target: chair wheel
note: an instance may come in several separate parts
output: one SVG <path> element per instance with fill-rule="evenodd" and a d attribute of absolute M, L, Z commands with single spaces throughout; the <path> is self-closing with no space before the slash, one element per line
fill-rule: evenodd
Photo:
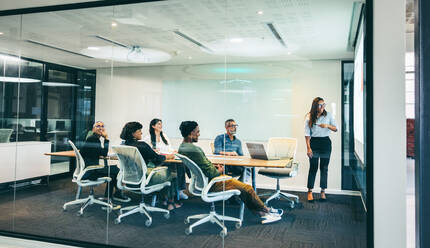
<path fill-rule="evenodd" d="M 79 217 L 81 217 L 83 215 L 83 211 L 78 211 L 76 215 Z"/>
<path fill-rule="evenodd" d="M 192 231 L 190 228 L 186 228 L 185 230 L 185 234 L 188 235 L 189 235 L 193 232 Z"/>
<path fill-rule="evenodd" d="M 67 211 L 66 207 L 63 207 L 63 212 L 66 212 Z"/>
<path fill-rule="evenodd" d="M 227 229 L 223 229 L 220 233 L 220 235 L 223 239 L 227 234 Z"/>
<path fill-rule="evenodd" d="M 165 219 L 169 219 L 170 217 L 170 213 L 165 213 L 164 216 Z"/>
<path fill-rule="evenodd" d="M 237 229 L 240 229 L 242 225 L 242 223 L 241 222 L 237 222 L 235 225 L 236 230 Z"/>
<path fill-rule="evenodd" d="M 152 223 L 152 222 L 153 221 L 148 219 L 145 223 L 145 226 L 150 227 Z"/>
<path fill-rule="evenodd" d="M 121 223 L 121 220 L 117 218 L 114 220 L 114 224 L 118 224 Z"/>
<path fill-rule="evenodd" d="M 184 221 L 185 224 L 189 224 L 190 222 L 187 217 Z"/>

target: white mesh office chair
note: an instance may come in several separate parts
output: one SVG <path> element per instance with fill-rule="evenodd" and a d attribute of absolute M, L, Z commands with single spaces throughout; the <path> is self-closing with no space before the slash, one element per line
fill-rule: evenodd
<path fill-rule="evenodd" d="M 111 181 L 111 177 L 101 177 L 94 181 L 92 180 L 82 180 L 83 175 L 88 171 L 103 168 L 103 165 L 98 165 L 85 167 L 85 163 L 79 151 L 73 143 L 70 139 L 68 142 L 72 147 L 75 153 L 76 159 L 76 168 L 74 172 L 72 181 L 78 185 L 78 188 L 75 200 L 68 202 L 63 205 L 63 210 L 65 211 L 69 205 L 83 204 L 82 205 L 78 213 L 80 215 L 82 215 L 85 208 L 90 205 L 94 204 L 98 204 L 107 207 L 110 211 L 112 208 L 112 204 L 99 200 L 94 197 L 94 187 Z M 90 191 L 89 196 L 85 198 L 79 199 L 80 192 L 83 187 L 90 187 Z"/>
<path fill-rule="evenodd" d="M 185 233 L 188 235 L 192 233 L 193 228 L 204 223 L 209 222 L 218 224 L 223 230 L 219 233 L 224 238 L 227 234 L 227 229 L 223 222 L 226 221 L 231 221 L 236 222 L 236 228 L 241 228 L 242 222 L 240 219 L 222 215 L 216 214 L 214 202 L 219 201 L 223 201 L 228 199 L 235 195 L 240 195 L 240 191 L 235 189 L 236 190 L 228 190 L 220 192 L 208 192 L 214 183 L 219 182 L 225 181 L 232 178 L 229 176 L 221 176 L 214 178 L 208 183 L 208 179 L 203 173 L 199 167 L 194 162 L 184 155 L 176 154 L 182 161 L 185 166 L 191 171 L 191 181 L 189 185 L 189 192 L 196 196 L 200 196 L 202 200 L 206 202 L 211 203 L 211 209 L 209 214 L 201 214 L 190 216 L 185 219 L 185 223 L 189 224 L 191 219 L 197 219 L 199 220 L 192 224 L 187 228 L 186 227 Z"/>
<path fill-rule="evenodd" d="M 167 167 L 156 167 L 150 172 L 148 176 L 146 175 L 147 171 L 147 167 L 145 162 L 137 148 L 132 146 L 119 145 L 121 146 L 113 146 L 112 149 L 118 157 L 120 170 L 117 179 L 117 184 L 119 189 L 126 190 L 142 194 L 142 199 L 139 205 L 125 207 L 120 209 L 120 215 L 115 220 L 115 224 L 119 224 L 124 217 L 137 213 L 145 214 L 148 219 L 144 224 L 149 227 L 152 223 L 152 218 L 148 212 L 159 212 L 164 213 L 164 216 L 167 220 L 170 216 L 169 210 L 155 207 L 148 205 L 144 202 L 144 196 L 161 190 L 165 187 L 170 186 L 170 182 L 168 181 L 158 184 L 148 186 L 148 184 L 155 173 L 163 170 L 167 170 Z"/>
<path fill-rule="evenodd" d="M 10 140 L 10 138 L 13 132 L 13 129 L 0 129 L 0 143 L 8 143 Z"/>
<path fill-rule="evenodd" d="M 290 178 L 297 175 L 298 165 L 294 160 L 295 158 L 297 146 L 297 139 L 293 138 L 270 138 L 268 144 L 268 156 L 276 158 L 293 158 L 292 166 L 288 168 L 266 168 L 260 169 L 258 173 L 265 176 L 277 179 L 276 192 L 269 197 L 265 202 L 266 206 L 272 199 L 278 199 L 283 198 L 290 201 L 290 207 L 294 209 L 295 203 L 299 203 L 299 197 L 295 195 L 280 191 L 280 179 Z M 262 195 L 271 195 L 269 193 Z"/>

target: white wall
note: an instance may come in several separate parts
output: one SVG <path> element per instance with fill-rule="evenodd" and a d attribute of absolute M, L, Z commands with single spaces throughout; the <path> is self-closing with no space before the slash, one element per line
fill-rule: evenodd
<path fill-rule="evenodd" d="M 124 124 L 129 121 L 138 121 L 144 124 L 144 131 L 146 132 L 150 119 L 161 116 L 167 111 L 162 111 L 163 80 L 190 80 L 219 79 L 220 75 L 211 73 L 207 70 L 208 65 L 197 65 L 193 69 L 188 66 L 163 66 L 114 68 L 112 78 L 110 69 L 97 69 L 96 100 L 96 120 L 103 120 L 107 127 L 113 144 L 120 144 L 119 134 Z M 340 114 L 341 108 L 341 66 L 340 61 L 325 61 L 290 62 L 263 64 L 249 64 L 254 68 L 259 68 L 262 72 L 257 75 L 249 76 L 260 80 L 269 79 L 285 79 L 292 82 L 291 102 L 292 106 L 288 106 L 291 110 L 291 121 L 289 133 L 298 140 L 297 160 L 301 162 L 298 177 L 282 182 L 285 189 L 306 190 L 307 177 L 309 165 L 306 153 L 306 147 L 303 135 L 305 115 L 309 110 L 313 98 L 317 96 L 323 97 L 327 104 L 327 110 L 336 114 L 336 120 L 338 124 L 339 132 L 332 134 L 333 150 L 329 170 L 328 191 L 339 191 L 341 187 L 341 137 L 340 132 L 341 118 Z M 275 187 L 275 180 L 257 176 L 257 183 L 258 187 Z M 173 128 L 176 135 L 169 135 L 170 139 L 176 148 L 182 140 L 177 126 Z M 202 140 L 198 143 L 206 152 L 210 153 L 209 140 Z M 314 188 L 319 189 L 319 175 Z M 223 130 L 223 123 L 219 123 L 220 130 Z M 253 124 L 251 123 L 240 123 L 241 126 Z M 204 113 L 196 113 L 196 119 Z M 208 137 L 215 137 L 218 133 L 213 133 Z M 267 127 L 254 127 L 257 128 L 270 128 L 270 122 Z M 237 111 L 251 111 L 248 109 L 241 109 Z M 179 101 L 177 107 L 182 108 Z M 238 135 L 240 139 L 240 125 Z M 258 116 L 258 113 L 249 113 Z M 212 110 L 207 109 L 208 114 Z"/>
<path fill-rule="evenodd" d="M 374 181 L 374 247 L 406 247 L 406 200 L 405 196 L 406 186 L 406 128 L 405 105 L 405 66 L 404 62 L 405 46 L 405 0 L 374 0 L 374 29 L 373 33 L 374 43 L 374 54 L 373 58 L 374 66 L 374 144 Z"/>

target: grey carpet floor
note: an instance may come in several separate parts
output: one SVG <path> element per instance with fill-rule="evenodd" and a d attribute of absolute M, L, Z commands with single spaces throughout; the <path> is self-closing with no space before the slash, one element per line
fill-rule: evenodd
<path fill-rule="evenodd" d="M 149 228 L 144 225 L 146 217 L 139 214 L 132 215 L 123 219 L 122 224 L 114 224 L 115 213 L 109 213 L 94 205 L 87 208 L 82 217 L 76 216 L 79 206 L 71 207 L 65 212 L 61 209 L 64 203 L 73 199 L 76 191 L 76 185 L 72 183 L 70 179 L 61 179 L 50 183 L 49 186 L 41 185 L 10 191 L 0 193 L 0 230 L 17 232 L 97 243 L 128 247 L 180 248 L 185 247 L 244 247 L 248 248 L 259 247 L 269 248 L 274 247 L 302 248 L 337 247 L 366 247 L 366 217 L 360 198 L 355 196 L 333 195 L 328 195 L 328 201 L 307 203 L 305 193 L 293 193 L 299 195 L 302 203 L 297 207 L 291 210 L 287 201 L 273 201 L 273 207 L 285 209 L 285 213 L 281 221 L 267 225 L 260 224 L 260 220 L 249 211 L 245 211 L 244 222 L 242 228 L 236 230 L 233 224 L 227 224 L 228 234 L 223 240 L 219 234 L 220 228 L 214 224 L 207 223 L 194 229 L 192 234 L 188 236 L 183 233 L 187 225 L 183 222 L 186 216 L 209 212 L 210 206 L 197 198 L 192 198 L 184 202 L 183 207 L 175 210 L 167 221 L 161 214 L 153 213 L 153 225 Z M 225 214 L 230 216 L 237 217 L 239 213 L 239 205 L 225 204 Z M 123 205 L 137 204 L 140 198 L 136 195 L 130 195 L 134 201 Z M 101 195 L 104 191 L 104 187 L 98 187 L 95 193 Z M 222 204 L 217 204 L 217 212 L 221 213 L 223 209 Z M 88 193 L 84 190 L 83 197 Z"/>

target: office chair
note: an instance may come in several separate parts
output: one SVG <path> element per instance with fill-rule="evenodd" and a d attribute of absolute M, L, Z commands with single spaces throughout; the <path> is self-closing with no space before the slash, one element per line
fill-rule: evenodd
<path fill-rule="evenodd" d="M 120 209 L 120 215 L 114 220 L 115 224 L 121 223 L 121 219 L 127 216 L 137 213 L 145 214 L 148 219 L 145 224 L 148 228 L 152 223 L 152 218 L 148 212 L 159 212 L 164 213 L 164 216 L 167 220 L 170 216 L 169 210 L 155 207 L 148 205 L 144 202 L 144 196 L 161 190 L 165 187 L 169 187 L 171 183 L 167 181 L 160 184 L 148 185 L 153 175 L 157 172 L 169 169 L 166 167 L 155 167 L 147 176 L 147 167 L 145 162 L 137 148 L 132 146 L 119 145 L 121 146 L 113 146 L 112 148 L 114 152 L 118 157 L 120 170 L 118 174 L 117 186 L 120 189 L 142 194 L 142 198 L 139 205 L 125 207 Z"/>
<path fill-rule="evenodd" d="M 292 166 L 289 168 L 266 168 L 260 169 L 258 173 L 265 176 L 277 179 L 276 189 L 275 193 L 270 196 L 265 202 L 267 206 L 270 200 L 284 198 L 290 202 L 290 207 L 293 208 L 295 207 L 295 203 L 299 203 L 299 197 L 295 195 L 280 191 L 280 179 L 289 178 L 293 177 L 297 175 L 298 165 L 294 160 L 296 152 L 297 144 L 297 139 L 293 138 L 270 138 L 268 144 L 268 155 L 272 157 L 281 158 L 293 158 Z M 269 195 L 271 193 L 261 194 L 260 196 Z"/>
<path fill-rule="evenodd" d="M 97 204 L 108 207 L 108 211 L 112 210 L 112 204 L 99 200 L 94 197 L 94 187 L 111 181 L 111 177 L 101 177 L 96 180 L 82 180 L 83 175 L 88 171 L 93 170 L 99 169 L 104 167 L 103 165 L 99 165 L 91 166 L 86 167 L 83 158 L 73 142 L 69 140 L 68 142 L 72 147 L 75 153 L 76 159 L 76 168 L 74 172 L 72 182 L 77 183 L 78 187 L 75 200 L 68 202 L 63 205 L 63 210 L 66 211 L 67 207 L 71 205 L 82 204 L 82 205 L 77 215 L 82 215 L 85 208 L 90 205 Z M 90 192 L 88 197 L 80 199 L 79 197 L 82 187 L 90 187 Z"/>
<path fill-rule="evenodd" d="M 0 129 L 0 143 L 6 143 L 10 142 L 10 139 L 13 132 L 13 129 Z"/>
<path fill-rule="evenodd" d="M 211 209 L 209 214 L 201 214 L 190 216 L 185 219 L 185 223 L 189 224 L 191 219 L 197 219 L 199 220 L 192 224 L 187 228 L 185 229 L 185 233 L 188 235 L 192 233 L 193 228 L 207 222 L 215 223 L 219 225 L 222 229 L 220 233 L 221 237 L 225 237 L 227 234 L 227 229 L 223 222 L 226 221 L 232 221 L 236 222 L 236 228 L 241 228 L 242 222 L 240 219 L 222 215 L 216 214 L 214 202 L 219 201 L 223 201 L 228 199 L 235 195 L 240 195 L 240 191 L 235 189 L 233 190 L 228 190 L 220 192 L 208 192 L 214 183 L 219 182 L 225 181 L 232 178 L 229 176 L 221 176 L 214 178 L 208 183 L 208 179 L 203 173 L 201 169 L 194 162 L 184 155 L 176 154 L 176 156 L 180 158 L 185 166 L 191 171 L 191 181 L 189 185 L 189 192 L 194 195 L 199 196 L 206 202 L 211 203 Z"/>

